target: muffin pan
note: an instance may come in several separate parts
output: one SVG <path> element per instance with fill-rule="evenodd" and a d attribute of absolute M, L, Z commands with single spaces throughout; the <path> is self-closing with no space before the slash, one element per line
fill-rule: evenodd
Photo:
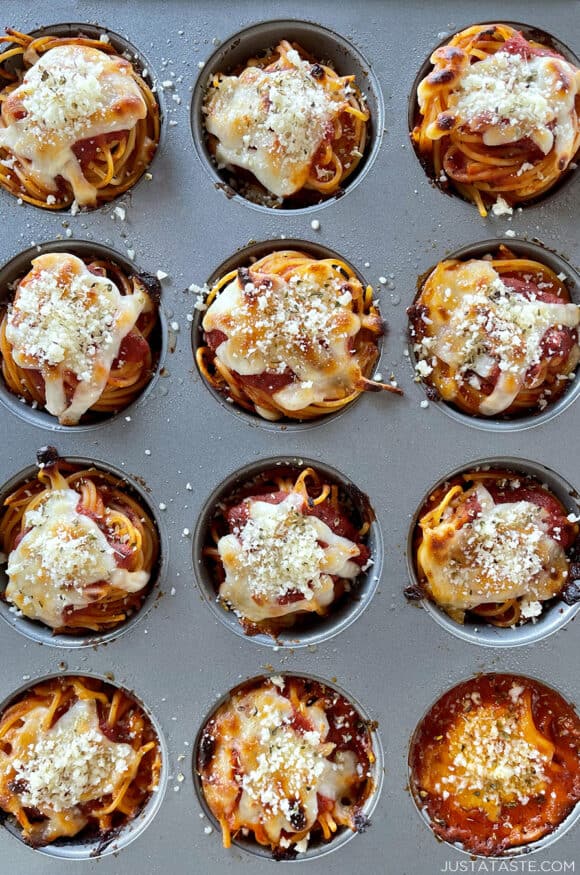
<path fill-rule="evenodd" d="M 446 36 L 481 19 L 520 20 L 525 13 L 515 0 L 485 6 L 367 1 L 349 9 L 326 0 L 277 4 L 273 18 L 292 20 L 290 35 L 301 40 L 302 20 L 324 59 L 331 57 L 330 41 L 358 75 L 374 116 L 368 156 L 342 197 L 302 211 L 259 208 L 227 189 L 203 151 L 199 121 L 200 87 L 249 36 L 272 42 L 282 35 L 279 23 L 248 31 L 263 23 L 264 4 L 157 2 L 79 4 L 56 0 L 47 11 L 6 0 L 2 22 L 24 31 L 81 18 L 120 35 L 147 56 L 163 110 L 163 139 L 149 174 L 119 200 L 89 213 L 51 213 L 23 204 L 0 190 L 2 266 L 39 243 L 75 246 L 78 240 L 110 248 L 144 272 L 161 276 L 166 339 L 158 375 L 134 407 L 90 428 L 61 429 L 50 439 L 64 456 L 94 460 L 136 481 L 161 524 L 165 561 L 151 608 L 112 642 L 77 649 L 30 640 L 11 624 L 0 624 L 1 702 L 37 678 L 65 671 L 99 675 L 134 692 L 155 717 L 166 740 L 167 789 L 152 824 L 118 855 L 74 863 L 74 872 L 122 875 L 168 871 L 173 875 L 271 872 L 272 862 L 236 846 L 224 851 L 218 830 L 200 805 L 194 782 L 194 746 L 205 717 L 231 688 L 256 675 L 285 672 L 315 676 L 344 690 L 376 724 L 384 755 L 383 788 L 366 832 L 315 861 L 316 875 L 355 870 L 431 875 L 468 861 L 458 849 L 437 842 L 417 813 L 407 787 L 407 751 L 414 728 L 431 703 L 460 680 L 486 670 L 523 674 L 553 684 L 569 701 L 580 701 L 577 664 L 578 620 L 573 618 L 547 638 L 518 647 L 482 647 L 456 637 L 402 595 L 410 580 L 406 560 L 408 529 L 425 492 L 450 472 L 483 459 L 508 457 L 511 463 L 555 472 L 572 490 L 580 488 L 577 449 L 580 403 L 572 386 L 561 412 L 518 432 L 491 423 L 475 429 L 462 417 L 442 415 L 414 378 L 413 359 L 408 350 L 406 308 L 413 302 L 419 277 L 440 259 L 494 238 L 514 247 L 537 243 L 578 270 L 577 200 L 578 174 L 543 201 L 506 216 L 481 219 L 475 207 L 441 192 L 428 180 L 409 140 L 407 112 L 412 86 L 423 61 Z M 198 373 L 191 348 L 197 322 L 196 292 L 242 250 L 269 241 L 303 243 L 337 252 L 374 288 L 387 329 L 377 370 L 385 381 L 396 379 L 406 396 L 367 393 L 339 415 L 310 426 L 263 423 L 234 411 L 210 392 Z M 219 485 L 272 458 L 305 460 L 338 472 L 370 498 L 382 536 L 382 568 L 376 591 L 369 589 L 366 609 L 329 639 L 294 647 L 291 640 L 267 647 L 234 631 L 207 603 L 207 591 L 194 566 L 196 525 Z M 2 408 L 0 485 L 27 469 L 50 433 L 30 411 Z M 58 875 L 62 861 L 25 847 L 0 827 L 0 854 L 15 875 Z M 525 8 L 526 22 L 572 45 L 576 19 L 571 3 L 530 1 Z M 578 825 L 529 858 L 546 865 L 576 859 L 579 840 Z"/>

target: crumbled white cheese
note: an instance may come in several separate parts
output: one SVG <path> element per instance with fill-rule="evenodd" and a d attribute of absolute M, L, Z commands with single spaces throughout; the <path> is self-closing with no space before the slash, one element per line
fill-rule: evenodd
<path fill-rule="evenodd" d="M 525 619 L 534 619 L 541 615 L 543 609 L 541 602 L 524 597 L 520 602 L 521 616 Z"/>
<path fill-rule="evenodd" d="M 513 215 L 513 209 L 506 201 L 501 195 L 497 197 L 497 201 L 493 204 L 492 209 L 493 214 L 497 216 L 508 215 Z"/>
<path fill-rule="evenodd" d="M 55 629 L 65 624 L 63 613 L 67 607 L 82 608 L 95 600 L 91 588 L 95 583 L 108 584 L 133 593 L 142 589 L 149 580 L 149 573 L 142 571 L 130 572 L 117 567 L 114 550 L 95 521 L 85 514 L 78 512 L 79 495 L 75 490 L 54 490 L 47 493 L 46 498 L 35 508 L 27 511 L 24 517 L 25 535 L 10 554 L 6 573 L 9 579 L 5 594 L 6 599 L 17 606 L 29 618 L 41 621 Z"/>
<path fill-rule="evenodd" d="M 291 492 L 278 504 L 252 499 L 245 500 L 247 519 L 242 525 L 234 527 L 233 533 L 219 538 L 218 549 L 225 571 L 225 580 L 219 591 L 220 597 L 229 604 L 242 616 L 255 621 L 271 616 L 277 616 L 297 610 L 315 610 L 330 603 L 334 596 L 333 575 L 345 579 L 355 579 L 361 570 L 353 560 L 360 552 L 358 546 L 348 539 L 336 535 L 328 525 L 316 516 L 303 514 L 304 498 L 300 493 Z"/>
<path fill-rule="evenodd" d="M 135 765 L 137 754 L 129 744 L 110 741 L 100 730 L 95 700 L 78 700 L 52 727 L 38 736 L 12 764 L 15 771 L 15 780 L 23 783 L 24 789 L 18 795 L 23 806 L 62 812 L 71 809 L 80 804 L 112 794 Z"/>
<path fill-rule="evenodd" d="M 251 171 L 267 190 L 278 197 L 286 197 L 301 189 L 307 181 L 313 159 L 337 116 L 341 113 L 348 100 L 344 85 L 337 81 L 335 89 L 329 90 L 311 75 L 312 64 L 301 59 L 297 51 L 293 49 L 286 54 L 291 66 L 284 69 L 265 71 L 256 66 L 248 67 L 238 76 L 224 76 L 210 90 L 204 107 L 207 130 L 217 139 L 216 160 L 225 165 L 231 164 Z"/>
<path fill-rule="evenodd" d="M 495 146 L 518 141 L 528 137 L 547 155 L 556 143 L 558 154 L 566 156 L 566 164 L 573 157 L 574 127 L 572 119 L 575 98 L 580 82 L 571 64 L 562 59 L 550 57 L 536 56 L 527 59 L 519 54 L 499 51 L 467 67 L 450 101 L 450 111 L 466 124 L 484 122 L 483 141 L 486 145 Z"/>
<path fill-rule="evenodd" d="M 530 798 L 543 791 L 546 785 L 545 757 L 535 746 L 527 741 L 523 724 L 517 713 L 499 712 L 492 706 L 482 706 L 469 713 L 460 716 L 456 727 L 452 728 L 449 746 L 451 763 L 441 781 L 456 793 L 476 794 L 484 804 L 493 808 L 510 803 L 528 804 Z"/>
<path fill-rule="evenodd" d="M 66 415 L 74 423 L 96 401 L 104 389 L 112 363 L 119 350 L 121 341 L 134 325 L 146 301 L 144 294 L 121 295 L 116 285 L 108 278 L 94 274 L 74 255 L 53 253 L 33 259 L 33 268 L 19 284 L 14 300 L 8 311 L 6 335 L 13 348 L 14 359 L 22 367 L 40 369 L 45 380 L 47 409 L 56 416 Z M 79 382 L 71 400 L 67 402 L 64 387 L 64 370 L 74 374 Z"/>

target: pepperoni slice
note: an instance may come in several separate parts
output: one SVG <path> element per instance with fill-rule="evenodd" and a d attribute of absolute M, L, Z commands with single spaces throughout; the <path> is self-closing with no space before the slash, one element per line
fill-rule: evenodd
<path fill-rule="evenodd" d="M 82 166 L 86 166 L 108 142 L 118 141 L 120 137 L 126 135 L 128 131 L 117 131 L 99 135 L 98 136 L 77 141 L 71 149 L 80 162 Z"/>
<path fill-rule="evenodd" d="M 227 335 L 220 330 L 215 329 L 205 333 L 205 340 L 209 347 L 214 351 L 224 342 L 228 339 Z"/>
<path fill-rule="evenodd" d="M 238 380 L 243 384 L 266 392 L 270 394 L 274 394 L 278 391 L 294 382 L 296 377 L 291 370 L 287 369 L 281 373 L 264 372 L 260 374 L 252 375 L 243 375 L 237 374 Z"/>
<path fill-rule="evenodd" d="M 509 54 L 519 55 L 526 60 L 530 60 L 533 57 L 553 57 L 565 60 L 562 55 L 546 47 L 539 47 L 531 45 L 520 32 L 516 32 L 513 36 L 506 40 L 500 50 Z"/>
<path fill-rule="evenodd" d="M 139 332 L 132 330 L 123 340 L 120 347 L 118 356 L 113 363 L 113 368 L 118 367 L 120 361 L 127 362 L 134 362 L 143 361 L 148 358 L 150 348 L 148 342 Z"/>
<path fill-rule="evenodd" d="M 565 303 L 562 298 L 552 292 L 541 289 L 534 283 L 508 274 L 503 274 L 502 280 L 506 286 L 521 295 L 527 300 L 531 300 L 535 299 L 547 303 Z"/>
<path fill-rule="evenodd" d="M 360 541 L 360 537 L 356 527 L 343 512 L 330 507 L 326 502 L 312 507 L 306 506 L 301 510 L 304 516 L 315 516 L 322 520 L 331 530 L 335 535 L 349 539 L 359 547 L 359 555 L 351 560 L 361 566 L 365 565 L 371 555 L 368 547 Z M 241 529 L 247 522 L 249 517 L 248 504 L 244 501 L 227 510 L 225 514 L 230 530 Z M 253 500 L 274 504 L 279 504 L 287 497 L 288 493 L 280 491 L 248 496 Z M 290 597 L 290 601 L 295 600 Z"/>
<path fill-rule="evenodd" d="M 557 498 L 542 489 L 525 484 L 518 487 L 505 489 L 491 482 L 485 486 L 492 496 L 496 504 L 524 501 L 529 502 L 545 509 L 548 515 L 547 521 L 548 534 L 565 549 L 569 548 L 575 539 L 574 527 L 569 523 Z"/>
<path fill-rule="evenodd" d="M 546 331 L 541 341 L 541 352 L 543 357 L 560 359 L 564 362 L 568 359 L 577 341 L 577 335 L 575 330 L 566 326 L 561 328 L 553 326 Z"/>

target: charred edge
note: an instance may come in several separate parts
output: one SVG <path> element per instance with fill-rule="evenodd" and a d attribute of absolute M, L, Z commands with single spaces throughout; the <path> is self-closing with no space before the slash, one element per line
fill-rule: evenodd
<path fill-rule="evenodd" d="M 422 587 L 418 584 L 414 584 L 407 586 L 404 590 L 404 594 L 406 598 L 410 601 L 418 601 L 422 600 L 425 596 Z"/>
<path fill-rule="evenodd" d="M 131 475 L 136 482 L 143 488 L 143 490 L 150 494 L 152 490 L 150 486 L 147 483 L 143 476 L 133 473 Z"/>
<path fill-rule="evenodd" d="M 56 464 L 60 457 L 57 448 L 51 445 L 47 445 L 40 448 L 36 453 L 37 465 L 41 467 L 44 467 Z"/>
<path fill-rule="evenodd" d="M 571 606 L 580 603 L 580 574 L 580 565 L 572 565 L 570 571 L 571 576 L 576 579 L 570 580 L 562 592 L 562 599 L 564 603 Z"/>
<path fill-rule="evenodd" d="M 354 815 L 354 827 L 357 833 L 364 833 L 371 826 L 371 822 L 367 815 L 360 811 Z"/>
<path fill-rule="evenodd" d="M 430 83 L 439 85 L 440 84 L 444 84 L 449 82 L 455 78 L 455 74 L 452 70 L 446 69 L 439 69 L 431 73 L 428 78 Z"/>
<path fill-rule="evenodd" d="M 155 304 L 159 304 L 161 299 L 161 293 L 162 293 L 160 281 L 154 276 L 148 273 L 142 273 L 137 275 L 137 279 L 143 284 L 149 296 Z"/>
<path fill-rule="evenodd" d="M 445 131 L 449 131 L 454 127 L 455 123 L 455 119 L 453 116 L 445 115 L 440 115 L 437 120 L 437 125 L 440 130 Z M 452 74 L 450 78 L 453 78 L 453 74 Z"/>
<path fill-rule="evenodd" d="M 276 847 L 272 852 L 272 859 L 277 862 L 282 861 L 291 861 L 295 860 L 297 856 L 297 850 L 293 847 L 286 848 Z"/>
<path fill-rule="evenodd" d="M 376 515 L 369 500 L 368 496 L 353 483 L 350 483 L 344 486 L 344 490 L 347 497 L 353 505 L 359 512 L 362 518 L 363 522 L 371 523 L 376 520 Z"/>
<path fill-rule="evenodd" d="M 441 48 L 441 54 L 445 60 L 450 60 L 459 59 L 463 58 L 465 53 L 462 49 L 455 46 L 450 45 L 446 45 Z M 492 30 L 491 33 L 495 33 L 495 30 Z"/>
<path fill-rule="evenodd" d="M 92 858 L 99 857 L 103 852 L 114 840 L 118 838 L 122 830 L 122 826 L 118 826 L 110 831 L 105 835 L 100 838 L 98 844 L 89 856 Z"/>
<path fill-rule="evenodd" d="M 440 401 L 441 397 L 439 391 L 433 386 L 429 384 L 424 382 L 423 384 L 424 386 L 425 392 L 429 400 L 436 402 Z"/>
<path fill-rule="evenodd" d="M 296 831 L 300 831 L 304 829 L 307 823 L 305 813 L 303 807 L 297 803 L 296 807 L 292 811 L 290 815 L 290 822 L 293 827 Z"/>
<path fill-rule="evenodd" d="M 207 769 L 215 753 L 216 741 L 215 737 L 209 734 L 204 734 L 202 737 L 199 748 L 198 763 L 201 770 Z"/>
<path fill-rule="evenodd" d="M 422 318 L 422 316 L 426 315 L 429 309 L 423 304 L 418 304 L 414 303 L 409 307 L 407 309 L 407 314 L 410 320 L 413 324 Z M 421 290 L 419 288 L 419 293 Z"/>
<path fill-rule="evenodd" d="M 236 197 L 236 191 L 229 185 L 223 182 L 216 182 L 214 187 L 218 190 L 222 190 L 228 199 L 232 199 L 232 198 Z"/>

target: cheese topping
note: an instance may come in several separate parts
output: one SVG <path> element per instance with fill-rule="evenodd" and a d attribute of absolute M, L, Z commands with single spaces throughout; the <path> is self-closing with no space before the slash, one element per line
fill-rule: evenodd
<path fill-rule="evenodd" d="M 576 132 L 575 99 L 580 90 L 580 72 L 564 59 L 545 56 L 533 56 L 527 60 L 519 54 L 499 51 L 466 68 L 449 99 L 450 112 L 462 123 L 475 130 L 483 130 L 483 142 L 489 146 L 498 146 L 529 138 L 546 154 L 555 146 L 557 156 L 566 166 L 573 157 Z"/>
<path fill-rule="evenodd" d="M 308 180 L 313 160 L 322 143 L 331 137 L 334 131 L 333 122 L 344 108 L 347 98 L 344 86 L 338 83 L 331 92 L 312 76 L 312 65 L 301 59 L 297 51 L 291 50 L 286 53 L 292 68 L 267 72 L 257 67 L 248 67 L 238 76 L 223 76 L 211 91 L 205 107 L 207 131 L 218 139 L 215 156 L 221 164 L 230 164 L 249 170 L 267 190 L 279 197 L 286 197 L 302 189 Z"/>
<path fill-rule="evenodd" d="M 441 777 L 441 783 L 463 808 L 482 808 L 492 820 L 498 819 L 501 805 L 519 804 L 526 805 L 532 797 L 544 792 L 547 786 L 547 780 L 544 768 L 550 758 L 546 750 L 541 750 L 528 740 L 526 721 L 521 712 L 521 707 L 514 713 L 499 705 L 477 706 L 473 711 L 461 716 L 449 732 L 448 740 L 449 764 L 446 774 Z"/>
<path fill-rule="evenodd" d="M 447 508 L 439 524 L 432 527 L 430 519 L 420 521 L 424 539 L 418 549 L 418 560 L 427 578 L 429 590 L 436 602 L 445 608 L 468 610 L 484 603 L 504 602 L 510 599 L 525 597 L 541 601 L 552 598 L 562 589 L 568 574 L 568 561 L 563 547 L 548 534 L 548 515 L 545 509 L 527 500 L 495 504 L 487 488 L 480 484 L 463 494 L 461 503 L 455 508 Z M 476 518 L 457 529 L 456 513 L 461 515 L 466 504 L 475 495 L 480 509 Z"/>
<path fill-rule="evenodd" d="M 334 599 L 334 583 L 331 575 L 353 581 L 360 573 L 360 567 L 353 560 L 360 552 L 356 544 L 346 538 L 338 536 L 318 516 L 303 516 L 304 500 L 302 495 L 291 492 L 283 501 L 277 504 L 247 498 L 248 520 L 241 528 L 219 539 L 218 549 L 226 575 L 219 592 L 220 598 L 227 603 L 241 616 L 255 622 L 299 611 L 322 611 Z"/>
<path fill-rule="evenodd" d="M 8 558 L 7 574 L 9 581 L 5 591 L 5 598 L 20 609 L 25 616 L 57 629 L 66 624 L 64 609 L 80 609 L 94 602 L 105 584 L 127 593 L 138 592 L 148 583 L 149 573 L 145 571 L 130 572 L 117 567 L 114 550 L 94 520 L 78 511 L 79 494 L 73 490 L 51 490 L 44 501 L 24 514 L 24 536 Z"/>
<path fill-rule="evenodd" d="M 239 821 L 248 826 L 261 824 L 272 844 L 280 844 L 282 830 L 289 835 L 309 830 L 315 825 L 319 810 L 318 796 L 322 796 L 339 803 L 358 779 L 356 757 L 352 751 L 338 751 L 330 761 L 335 745 L 326 741 L 329 725 L 323 708 L 316 704 L 306 707 L 302 716 L 313 729 L 298 729 L 294 722 L 294 708 L 290 701 L 272 686 L 237 696 L 224 716 L 218 719 L 215 729 L 217 742 L 214 760 L 215 775 L 204 787 L 205 795 L 222 810 L 228 799 L 237 808 Z M 231 762 L 239 764 L 232 774 Z"/>
<path fill-rule="evenodd" d="M 349 308 L 350 298 L 346 294 L 348 283 L 339 281 L 324 262 L 314 262 L 305 269 L 285 279 L 275 275 L 255 274 L 243 285 L 238 277 L 224 288 L 210 306 L 203 320 L 203 327 L 206 332 L 218 329 L 228 337 L 216 350 L 216 358 L 230 370 L 245 375 L 292 372 L 297 379 L 272 394 L 273 401 L 284 409 L 294 411 L 303 409 L 311 404 L 351 393 L 360 374 L 360 367 L 350 351 L 350 342 L 361 330 L 361 318 Z"/>
<path fill-rule="evenodd" d="M 487 261 L 475 260 L 464 263 L 441 262 L 428 280 L 422 294 L 428 302 L 428 321 L 426 335 L 414 348 L 420 360 L 417 370 L 422 377 L 431 374 L 436 358 L 453 368 L 453 380 L 443 390 L 445 400 L 453 400 L 459 383 L 470 380 L 479 389 L 479 378 L 488 378 L 497 365 L 500 373 L 492 393 L 480 401 L 479 412 L 487 416 L 497 415 L 509 408 L 524 387 L 531 388 L 528 372 L 532 366 L 542 364 L 542 340 L 549 328 L 576 328 L 580 323 L 580 307 L 573 303 L 546 302 L 530 296 L 529 300 L 510 289 Z M 569 359 L 574 366 L 580 356 L 580 348 L 577 341 Z"/>
<path fill-rule="evenodd" d="M 78 205 L 92 205 L 96 204 L 97 188 L 85 178 L 82 167 L 73 150 L 74 145 L 81 141 L 121 131 L 129 131 L 148 114 L 146 103 L 134 78 L 131 63 L 117 56 L 111 56 L 91 47 L 76 45 L 62 45 L 49 50 L 27 71 L 21 84 L 3 101 L 0 125 L 0 148 L 4 147 L 26 164 L 26 170 L 42 187 L 58 192 L 58 177 L 65 179 L 72 187 Z"/>
<path fill-rule="evenodd" d="M 112 365 L 117 357 L 123 340 L 135 325 L 146 304 L 146 295 L 139 290 L 124 296 L 110 279 L 93 274 L 78 257 L 68 254 L 51 253 L 37 257 L 32 262 L 33 268 L 19 284 L 7 317 L 6 338 L 11 345 L 14 362 L 21 367 L 40 371 L 44 379 L 46 395 L 46 409 L 66 425 L 74 425 L 98 400 L 106 387 Z M 71 374 L 78 382 L 71 393 Z"/>
<path fill-rule="evenodd" d="M 129 744 L 112 742 L 100 730 L 95 699 L 78 700 L 47 731 L 42 728 L 47 716 L 47 707 L 37 707 L 24 717 L 25 724 L 21 736 L 33 740 L 17 753 L 17 757 L 6 764 L 5 769 L 11 767 L 15 773 L 15 779 L 24 788 L 17 793 L 23 806 L 36 808 L 44 814 L 66 811 L 84 803 L 118 792 L 122 784 L 138 764 L 138 755 Z"/>

